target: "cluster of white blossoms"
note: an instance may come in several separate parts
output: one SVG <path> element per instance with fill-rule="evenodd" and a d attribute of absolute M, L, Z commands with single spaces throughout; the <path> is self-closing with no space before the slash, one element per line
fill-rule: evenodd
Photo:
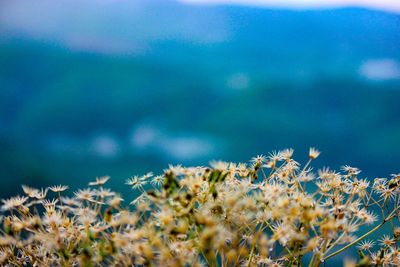
<path fill-rule="evenodd" d="M 302 166 L 293 159 L 293 150 L 289 149 L 255 157 L 248 163 L 212 162 L 209 167 L 193 167 L 171 166 L 161 175 L 148 174 L 130 178 L 125 183 L 134 190 L 135 200 L 126 203 L 119 194 L 105 187 L 109 177 L 101 177 L 90 183 L 88 188 L 68 194 L 68 186 L 54 186 L 44 189 L 39 189 L 23 186 L 24 195 L 2 200 L 0 247 L 0 266 L 228 266 L 317 266 L 330 262 L 333 257 L 353 247 L 359 251 L 351 259 L 345 261 L 345 266 L 400 266 L 400 240 L 399 211 L 400 175 L 372 180 L 359 178 L 360 170 L 346 165 L 338 172 L 326 168 L 313 172 L 311 164 L 321 153 L 312 147 L 309 152 L 309 160 Z M 381 238 L 369 239 L 377 234 L 382 234 Z"/>

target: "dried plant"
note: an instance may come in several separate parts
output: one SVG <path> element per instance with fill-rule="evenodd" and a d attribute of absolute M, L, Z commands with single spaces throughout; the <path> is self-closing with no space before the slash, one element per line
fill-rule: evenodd
<path fill-rule="evenodd" d="M 23 186 L 24 195 L 2 200 L 2 231 L 0 239 L 0 266 L 240 266 L 318 266 L 324 263 L 329 265 L 333 256 L 344 252 L 353 246 L 358 249 L 357 260 L 345 260 L 345 266 L 400 266 L 399 236 L 399 211 L 400 174 L 392 175 L 391 179 L 377 178 L 373 181 L 359 178 L 360 170 L 345 165 L 340 172 L 324 168 L 315 173 L 309 164 L 320 155 L 318 150 L 311 148 L 309 154 L 309 161 L 302 167 L 292 158 L 293 150 L 289 149 L 253 158 L 249 164 L 242 163 L 212 162 L 209 167 L 192 167 L 170 166 L 161 176 L 155 176 L 151 173 L 130 178 L 125 183 L 135 191 L 136 198 L 128 205 L 119 194 L 104 187 L 109 177 L 101 177 L 90 183 L 89 187 L 68 195 L 68 186 L 54 186 L 41 190 Z M 378 233 L 384 236 L 375 240 L 367 240 Z"/>

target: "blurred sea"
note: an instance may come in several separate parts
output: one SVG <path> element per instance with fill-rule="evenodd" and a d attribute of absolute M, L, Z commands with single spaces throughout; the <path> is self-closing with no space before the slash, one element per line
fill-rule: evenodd
<path fill-rule="evenodd" d="M 300 161 L 306 161 L 309 146 L 314 146 L 323 151 L 316 167 L 328 165 L 334 168 L 347 164 L 361 168 L 365 177 L 387 176 L 400 170 L 400 14 L 356 8 L 292 11 L 288 10 L 223 5 L 215 6 L 198 6 L 169 1 L 139 1 L 116 3 L 112 1 L 5 1 L 0 2 L 0 161 L 1 197 L 19 193 L 21 183 L 37 187 L 58 184 L 71 184 L 72 188 L 81 187 L 97 176 L 110 175 L 112 188 L 129 192 L 124 183 L 126 178 L 149 171 L 160 172 L 170 164 L 205 165 L 211 160 L 246 161 L 255 155 L 290 147 L 295 148 L 295 157 Z"/>

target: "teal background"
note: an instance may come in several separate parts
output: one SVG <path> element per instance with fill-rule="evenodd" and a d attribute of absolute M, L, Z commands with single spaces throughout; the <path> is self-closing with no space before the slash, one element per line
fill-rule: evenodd
<path fill-rule="evenodd" d="M 89 1 L 42 1 L 1 1 L 0 6 L 0 161 L 1 197 L 21 193 L 20 184 L 26 184 L 37 187 L 58 184 L 69 184 L 73 189 L 84 186 L 97 176 L 112 175 L 110 186 L 125 193 L 129 192 L 123 181 L 132 175 L 153 171 L 159 173 L 170 164 L 205 165 L 211 160 L 246 161 L 258 154 L 266 154 L 272 150 L 294 147 L 297 160 L 305 162 L 310 145 L 323 151 L 315 167 L 328 165 L 337 168 L 345 164 L 361 168 L 365 177 L 387 176 L 400 171 L 400 14 L 357 8 L 314 10 L 286 10 L 223 5 L 219 6 L 198 6 L 169 1 Z"/>

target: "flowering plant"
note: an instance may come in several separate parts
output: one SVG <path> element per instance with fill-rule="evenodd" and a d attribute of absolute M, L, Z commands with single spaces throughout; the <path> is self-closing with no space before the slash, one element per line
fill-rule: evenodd
<path fill-rule="evenodd" d="M 322 263 L 329 263 L 330 259 L 356 245 L 358 252 L 354 261 L 348 260 L 344 263 L 348 266 L 400 266 L 399 194 L 400 190 L 400 174 L 392 175 L 391 179 L 377 178 L 373 181 L 359 178 L 360 170 L 345 165 L 339 173 L 326 167 L 314 173 L 309 164 L 319 156 L 319 151 L 311 147 L 308 162 L 302 167 L 292 158 L 293 150 L 289 149 L 255 157 L 248 163 L 211 162 L 210 167 L 194 167 L 170 166 L 162 175 L 156 176 L 151 173 L 130 178 L 125 182 L 139 195 L 127 206 L 120 195 L 104 187 L 109 177 L 101 177 L 90 183 L 89 188 L 76 191 L 72 197 L 63 196 L 69 186 L 54 186 L 41 190 L 23 186 L 24 195 L 3 200 L 1 221 L 2 227 L 0 239 L 0 266 L 216 266 L 318 266 Z M 370 241 L 366 239 L 380 230 L 385 232 L 382 238 Z"/>

